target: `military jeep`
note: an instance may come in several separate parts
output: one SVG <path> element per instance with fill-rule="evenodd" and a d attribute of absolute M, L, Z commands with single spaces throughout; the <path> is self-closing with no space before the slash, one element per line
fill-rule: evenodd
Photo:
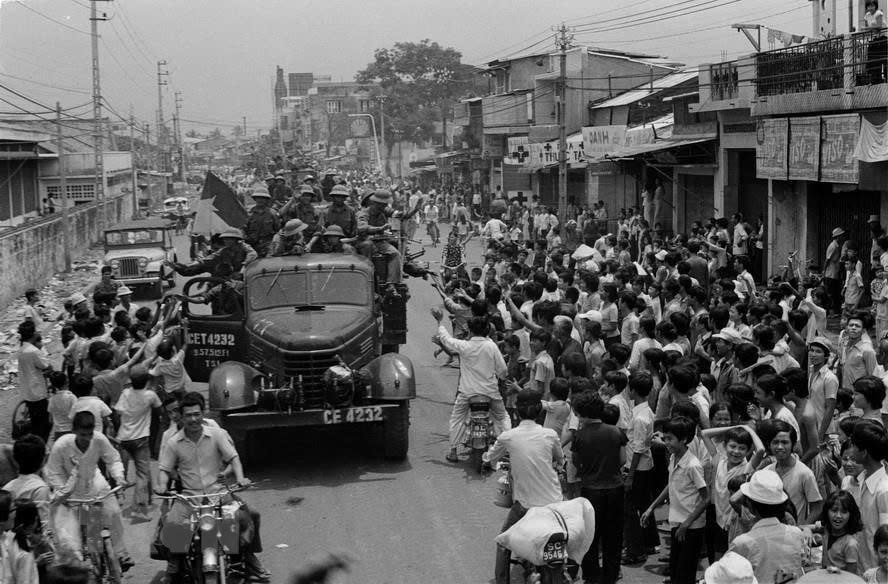
<path fill-rule="evenodd" d="M 309 426 L 363 425 L 375 430 L 382 455 L 391 459 L 404 459 L 408 451 L 409 402 L 415 397 L 415 374 L 410 360 L 396 352 L 406 338 L 406 287 L 384 292 L 370 260 L 357 254 L 310 254 L 259 259 L 246 267 L 243 276 L 243 309 L 239 315 L 208 315 L 205 308 L 186 301 L 181 308 L 187 343 L 185 361 L 191 380 L 209 382 L 209 406 L 211 413 L 231 435 L 243 460 L 250 457 L 249 433 L 261 429 Z M 186 283 L 184 294 L 191 297 L 206 278 L 193 278 Z"/>

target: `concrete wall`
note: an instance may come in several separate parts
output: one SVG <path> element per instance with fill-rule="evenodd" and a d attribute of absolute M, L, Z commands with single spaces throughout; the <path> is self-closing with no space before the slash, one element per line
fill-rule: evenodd
<path fill-rule="evenodd" d="M 42 220 L 31 222 L 25 226 L 0 233 L 0 273 L 7 275 L 0 279 L 0 306 L 5 306 L 29 288 L 38 288 L 44 285 L 52 275 L 65 269 L 65 255 L 61 214 L 57 213 Z M 129 197 L 119 197 L 105 200 L 105 204 L 92 203 L 79 206 L 69 212 L 70 236 L 69 248 L 73 260 L 83 253 L 97 240 L 99 212 L 104 205 L 107 218 L 106 225 L 114 224 L 129 219 L 132 215 L 132 206 Z"/>
<path fill-rule="evenodd" d="M 794 250 L 799 250 L 802 264 L 806 261 L 809 253 L 806 243 L 808 226 L 807 183 L 800 181 L 779 181 L 769 180 L 769 219 L 771 223 L 768 227 L 767 274 L 772 275 L 778 272 L 780 266 L 786 264 L 787 255 Z"/>

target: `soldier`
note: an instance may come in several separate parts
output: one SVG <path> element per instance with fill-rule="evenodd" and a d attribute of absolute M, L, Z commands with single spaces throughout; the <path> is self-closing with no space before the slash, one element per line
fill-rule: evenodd
<path fill-rule="evenodd" d="M 322 218 L 313 205 L 311 201 L 314 196 L 314 190 L 308 185 L 302 185 L 298 202 L 294 197 L 281 209 L 280 214 L 282 220 L 287 221 L 294 218 L 302 220 L 307 226 L 306 236 L 311 235 L 323 226 Z"/>
<path fill-rule="evenodd" d="M 244 229 L 246 241 L 256 250 L 260 257 L 265 257 L 268 253 L 268 249 L 273 237 L 280 227 L 280 219 L 277 213 L 268 207 L 271 199 L 266 189 L 259 187 L 252 194 L 255 204 L 251 211 Z"/>
<path fill-rule="evenodd" d="M 304 222 L 299 219 L 290 219 L 284 226 L 274 237 L 270 249 L 270 255 L 274 256 L 297 255 L 303 255 L 305 246 L 304 243 L 303 233 L 308 226 Z"/>
<path fill-rule="evenodd" d="M 354 253 L 354 248 L 347 243 L 343 243 L 342 239 L 345 235 L 342 229 L 339 225 L 329 225 L 321 236 L 317 235 L 311 240 L 309 249 L 311 253 Z"/>
<path fill-rule="evenodd" d="M 292 198 L 293 193 L 293 189 L 287 185 L 285 177 L 281 174 L 279 174 L 274 177 L 274 185 L 273 190 L 269 190 L 276 204 L 283 205 Z"/>
<path fill-rule="evenodd" d="M 357 220 L 355 211 L 345 203 L 349 196 L 348 188 L 344 185 L 335 185 L 329 194 L 332 201 L 326 212 L 324 223 L 328 227 L 334 225 L 339 226 L 343 232 L 345 237 L 354 238 L 357 233 Z"/>
<path fill-rule="evenodd" d="M 213 277 L 227 277 L 222 274 L 234 272 L 236 278 L 243 266 L 257 259 L 258 255 L 250 245 L 243 241 L 243 235 L 238 228 L 229 228 L 219 234 L 223 246 L 204 259 L 187 265 L 176 262 L 165 262 L 168 266 L 181 275 L 186 276 L 194 276 L 208 271 Z M 230 264 L 231 270 L 227 269 L 224 264 Z"/>
<path fill-rule="evenodd" d="M 392 216 L 406 220 L 418 211 L 418 207 L 410 210 L 406 214 L 391 208 L 392 194 L 389 190 L 381 189 L 370 194 L 367 206 L 359 212 L 357 218 L 358 234 L 365 239 L 359 245 L 360 253 L 371 258 L 374 252 L 388 257 L 386 282 L 391 285 L 400 284 L 402 279 L 401 255 L 398 249 L 390 243 L 391 229 L 387 219 Z"/>
<path fill-rule="evenodd" d="M 314 195 L 314 201 L 319 202 L 325 201 L 324 197 L 323 190 L 318 184 L 316 178 L 312 175 L 307 175 L 303 181 L 304 185 L 307 185 L 312 188 Z"/>

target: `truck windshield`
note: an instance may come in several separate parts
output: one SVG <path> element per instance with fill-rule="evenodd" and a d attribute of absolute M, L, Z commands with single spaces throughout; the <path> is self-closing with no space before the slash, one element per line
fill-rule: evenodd
<path fill-rule="evenodd" d="M 363 306 L 369 303 L 368 291 L 369 283 L 366 275 L 358 272 L 328 271 L 266 273 L 253 278 L 249 285 L 250 307 L 255 310 L 286 306 L 313 305 L 354 305 Z"/>
<path fill-rule="evenodd" d="M 143 230 L 106 232 L 105 237 L 107 245 L 124 245 L 147 244 L 155 243 L 158 244 L 163 244 L 163 231 L 159 229 Z"/>

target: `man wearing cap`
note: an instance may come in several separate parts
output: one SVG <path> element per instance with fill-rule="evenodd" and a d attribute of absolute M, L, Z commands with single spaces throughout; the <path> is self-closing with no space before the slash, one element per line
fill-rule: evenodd
<path fill-rule="evenodd" d="M 833 312 L 840 312 L 843 299 L 841 293 L 842 283 L 841 276 L 842 254 L 842 248 L 843 244 L 846 239 L 846 232 L 842 227 L 837 227 L 832 230 L 831 241 L 826 251 L 823 276 L 824 276 L 824 284 L 830 300 L 830 307 Z"/>
<path fill-rule="evenodd" d="M 358 246 L 359 252 L 368 257 L 372 256 L 374 251 L 387 257 L 387 284 L 400 284 L 402 280 L 401 255 L 398 249 L 391 244 L 385 236 L 390 230 L 389 217 L 401 218 L 402 222 L 410 218 L 419 210 L 419 205 L 406 213 L 394 210 L 391 206 L 393 196 L 390 190 L 382 189 L 373 192 L 369 199 L 369 205 L 357 214 L 357 234 L 365 239 Z"/>
<path fill-rule="evenodd" d="M 252 193 L 255 204 L 251 210 L 244 229 L 246 242 L 252 246 L 260 257 L 266 256 L 272 239 L 280 226 L 280 219 L 277 213 L 269 207 L 271 197 L 266 189 L 259 188 Z"/>
<path fill-rule="evenodd" d="M 817 436 L 825 436 L 828 428 L 833 419 L 839 383 L 838 379 L 828 365 L 829 357 L 836 352 L 831 342 L 823 336 L 818 336 L 808 343 L 808 377 L 809 401 L 812 405 L 816 415 L 816 423 L 819 430 Z"/>
<path fill-rule="evenodd" d="M 729 546 L 729 553 L 734 552 L 746 558 L 752 565 L 755 576 L 759 582 L 768 583 L 775 582 L 777 573 L 781 571 L 788 576 L 799 577 L 803 574 L 802 566 L 805 537 L 798 527 L 783 524 L 779 520 L 785 515 L 785 503 L 788 497 L 783 488 L 783 482 L 776 472 L 767 469 L 754 472 L 749 482 L 740 486 L 740 492 L 745 499 L 744 504 L 751 510 L 757 521 L 747 533 L 737 536 Z"/>
<path fill-rule="evenodd" d="M 357 219 L 355 211 L 345 203 L 350 195 L 348 189 L 345 185 L 340 184 L 333 186 L 329 194 L 331 201 L 331 205 L 327 208 L 323 224 L 329 227 L 335 225 L 340 227 L 345 237 L 351 238 L 356 236 L 357 232 Z"/>
<path fill-rule="evenodd" d="M 187 265 L 176 262 L 165 262 L 168 266 L 181 275 L 186 276 L 195 276 L 199 274 L 208 272 L 215 277 L 229 277 L 223 274 L 223 264 L 230 264 L 232 272 L 238 272 L 247 264 L 257 259 L 258 254 L 250 245 L 243 241 L 243 236 L 240 230 L 236 228 L 229 228 L 219 234 L 219 237 L 223 243 L 222 247 L 202 260 Z"/>
<path fill-rule="evenodd" d="M 112 309 L 112 318 L 116 312 L 124 312 L 128 314 L 131 320 L 135 320 L 135 313 L 139 307 L 131 303 L 132 294 L 132 290 L 125 285 L 121 285 L 117 291 L 117 298 L 118 304 Z"/>
<path fill-rule="evenodd" d="M 315 196 L 315 192 L 310 185 L 303 184 L 300 190 L 298 201 L 294 196 L 289 200 L 280 211 L 280 216 L 283 221 L 287 221 L 291 219 L 299 219 L 307 225 L 305 236 L 310 236 L 323 227 L 323 221 L 320 214 L 313 205 L 312 200 Z"/>
<path fill-rule="evenodd" d="M 342 241 L 344 234 L 341 227 L 337 225 L 331 225 L 321 234 L 319 233 L 315 235 L 309 245 L 309 249 L 310 253 L 355 253 L 351 245 L 345 244 Z"/>
<path fill-rule="evenodd" d="M 287 185 L 285 177 L 281 174 L 279 174 L 274 177 L 274 185 L 273 190 L 269 190 L 269 192 L 272 196 L 275 202 L 279 205 L 283 205 L 292 198 L 293 193 L 293 189 Z"/>
<path fill-rule="evenodd" d="M 270 256 L 278 256 L 301 255 L 305 252 L 304 232 L 308 226 L 301 219 L 290 219 L 273 238 L 270 248 Z"/>
<path fill-rule="evenodd" d="M 725 327 L 711 336 L 715 353 L 715 359 L 710 366 L 710 373 L 716 380 L 716 388 L 712 395 L 712 403 L 727 401 L 727 388 L 734 383 L 739 383 L 739 374 L 733 362 L 733 347 L 743 341 L 739 333 L 733 329 Z"/>

